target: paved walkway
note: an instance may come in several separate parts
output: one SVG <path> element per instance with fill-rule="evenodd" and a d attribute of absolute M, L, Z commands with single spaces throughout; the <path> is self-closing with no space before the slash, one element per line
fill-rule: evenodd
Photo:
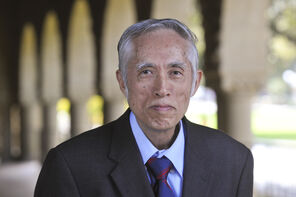
<path fill-rule="evenodd" d="M 34 161 L 29 161 L 31 162 L 13 163 L 9 163 L 2 165 L 0 165 L 0 197 L 32 197 L 33 195 L 35 185 L 40 169 L 40 165 L 38 162 Z"/>
<path fill-rule="evenodd" d="M 253 154 L 254 158 L 254 177 L 255 189 L 256 193 L 255 197 L 267 196 L 270 197 L 296 197 L 296 140 L 261 140 L 254 145 L 252 149 Z"/>

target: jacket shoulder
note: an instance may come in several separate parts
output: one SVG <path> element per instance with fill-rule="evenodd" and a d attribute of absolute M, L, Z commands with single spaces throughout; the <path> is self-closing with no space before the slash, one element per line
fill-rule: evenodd
<path fill-rule="evenodd" d="M 251 152 L 250 151 L 245 145 L 233 138 L 223 131 L 216 129 L 208 127 L 193 123 L 185 119 L 185 123 L 188 134 L 188 138 L 192 138 L 196 141 L 198 141 L 208 148 L 210 150 L 212 150 L 216 152 L 227 152 L 225 151 L 232 152 L 238 152 L 247 154 Z"/>

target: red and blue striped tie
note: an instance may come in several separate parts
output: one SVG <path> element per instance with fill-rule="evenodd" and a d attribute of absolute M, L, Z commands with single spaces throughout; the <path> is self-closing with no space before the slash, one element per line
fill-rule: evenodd
<path fill-rule="evenodd" d="M 175 197 L 175 196 L 174 192 L 170 186 L 167 181 L 167 177 L 169 172 L 173 166 L 170 160 L 164 156 L 161 158 L 152 157 L 147 161 L 146 165 L 149 173 L 150 173 L 151 183 L 153 189 L 156 196 L 159 197 Z"/>

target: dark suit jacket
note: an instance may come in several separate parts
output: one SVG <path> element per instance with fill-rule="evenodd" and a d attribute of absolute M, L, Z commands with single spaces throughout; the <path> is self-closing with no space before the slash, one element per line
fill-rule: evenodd
<path fill-rule="evenodd" d="M 40 174 L 35 190 L 34 197 L 90 197 L 94 196 L 98 197 L 102 196 L 111 197 L 119 196 L 132 197 L 152 197 L 154 195 L 149 183 L 138 147 L 132 133 L 129 121 L 129 109 L 125 114 L 115 121 L 75 137 L 51 150 L 48 154 Z M 220 131 L 194 124 L 184 118 L 183 121 L 186 134 L 185 143 L 185 152 L 183 190 L 183 197 L 188 197 L 192 196 L 201 197 L 248 197 L 252 196 L 253 179 L 253 158 L 251 152 L 244 146 Z"/>

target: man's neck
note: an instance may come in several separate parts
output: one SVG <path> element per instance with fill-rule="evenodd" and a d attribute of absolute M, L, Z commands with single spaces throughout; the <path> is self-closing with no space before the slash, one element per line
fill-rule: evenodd
<path fill-rule="evenodd" d="M 175 140 L 178 135 L 180 129 L 179 124 L 176 126 L 168 130 L 162 131 L 144 131 L 146 130 L 142 128 L 142 130 L 151 143 L 159 150 L 167 149 L 173 144 Z"/>

